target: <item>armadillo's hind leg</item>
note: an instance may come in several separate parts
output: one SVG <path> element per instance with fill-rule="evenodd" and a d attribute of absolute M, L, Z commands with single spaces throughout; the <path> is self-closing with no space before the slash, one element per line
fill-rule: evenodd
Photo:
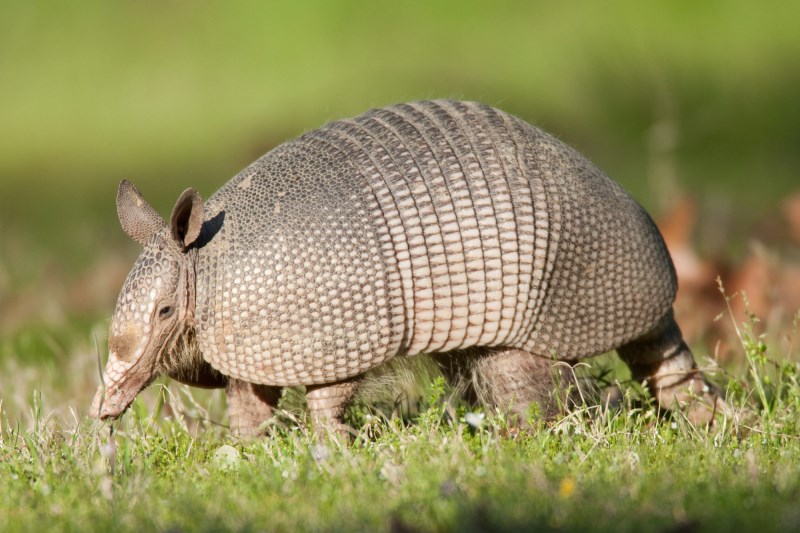
<path fill-rule="evenodd" d="M 266 435 L 265 423 L 273 416 L 281 395 L 281 388 L 255 384 L 233 379 L 230 379 L 226 387 L 227 407 L 231 431 L 236 435 L 242 437 L 254 437 Z"/>
<path fill-rule="evenodd" d="M 713 421 L 715 414 L 724 414 L 728 412 L 727 406 L 721 398 L 720 392 L 708 382 L 702 372 L 698 369 L 692 353 L 682 338 L 681 332 L 670 311 L 651 331 L 642 337 L 621 347 L 617 351 L 630 368 L 634 379 L 640 382 L 644 382 L 661 407 L 667 409 L 682 409 L 692 423 L 699 425 L 707 424 Z"/>
<path fill-rule="evenodd" d="M 440 355 L 436 357 L 444 373 L 464 394 L 466 400 L 482 402 L 487 408 L 511 409 L 519 418 L 519 423 L 526 424 L 533 404 L 537 405 L 541 416 L 548 419 L 556 416 L 575 399 L 576 385 L 571 367 L 564 363 L 559 363 L 551 359 L 534 355 L 520 348 L 492 348 L 472 349 Z"/>
<path fill-rule="evenodd" d="M 343 418 L 346 406 L 355 394 L 359 383 L 359 379 L 351 379 L 329 384 L 306 386 L 306 397 L 313 428 L 319 434 L 323 434 L 329 431 L 343 436 L 350 435 L 349 427 L 344 424 Z"/>

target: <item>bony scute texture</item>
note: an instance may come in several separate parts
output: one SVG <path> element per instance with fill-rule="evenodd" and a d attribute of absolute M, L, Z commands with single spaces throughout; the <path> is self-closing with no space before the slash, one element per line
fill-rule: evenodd
<path fill-rule="evenodd" d="M 198 341 L 207 360 L 225 374 L 257 383 L 282 386 L 326 383 L 358 375 L 394 356 L 486 346 L 515 346 L 539 355 L 573 359 L 608 351 L 648 331 L 671 307 L 676 285 L 674 272 L 659 233 L 645 211 L 616 184 L 570 148 L 532 126 L 488 106 L 465 102 L 437 101 L 392 106 L 324 126 L 270 152 L 235 177 L 206 203 L 207 218 L 225 212 L 221 230 L 198 254 Z"/>

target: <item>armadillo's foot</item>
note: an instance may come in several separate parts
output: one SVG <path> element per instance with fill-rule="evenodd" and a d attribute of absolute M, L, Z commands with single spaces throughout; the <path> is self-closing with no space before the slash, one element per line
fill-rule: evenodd
<path fill-rule="evenodd" d="M 730 410 L 718 389 L 707 381 L 704 375 L 697 367 L 692 353 L 682 338 L 681 333 L 670 312 L 652 331 L 643 337 L 618 349 L 620 356 L 630 367 L 635 380 L 645 383 L 661 408 L 682 411 L 690 422 L 696 425 L 710 425 L 717 416 L 730 416 Z"/>
<path fill-rule="evenodd" d="M 527 424 L 533 403 L 538 405 L 539 415 L 546 419 L 552 419 L 576 400 L 577 385 L 572 370 L 568 365 L 515 348 L 494 348 L 490 349 L 474 349 L 438 355 L 436 359 L 448 379 L 462 391 L 466 400 L 481 403 L 488 407 L 509 408 L 518 415 L 520 424 Z"/>
<path fill-rule="evenodd" d="M 698 369 L 694 368 L 680 375 L 674 383 L 666 385 L 660 385 L 654 393 L 659 405 L 674 409 L 680 409 L 691 423 L 698 426 L 709 425 L 713 423 L 716 415 L 729 416 L 730 410 L 727 404 L 722 399 L 720 391 L 713 385 L 709 383 Z M 658 383 L 667 381 L 665 376 Z"/>
<path fill-rule="evenodd" d="M 313 428 L 318 435 L 333 434 L 344 437 L 350 438 L 352 429 L 343 422 L 343 416 L 347 404 L 356 393 L 359 381 L 353 380 L 347 380 L 336 383 L 306 386 L 306 396 Z"/>
<path fill-rule="evenodd" d="M 281 395 L 281 388 L 255 384 L 233 379 L 230 379 L 226 387 L 227 407 L 231 431 L 239 437 L 256 437 L 266 435 L 265 422 L 273 416 Z"/>

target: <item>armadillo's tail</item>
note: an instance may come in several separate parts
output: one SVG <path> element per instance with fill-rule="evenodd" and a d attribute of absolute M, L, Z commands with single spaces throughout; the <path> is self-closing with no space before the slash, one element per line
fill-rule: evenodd
<path fill-rule="evenodd" d="M 635 380 L 645 383 L 653 396 L 662 408 L 670 410 L 680 409 L 691 422 L 697 425 L 711 424 L 717 416 L 730 416 L 730 409 L 723 399 L 720 391 L 708 381 L 697 365 L 691 351 L 683 339 L 681 332 L 670 311 L 652 330 L 645 335 L 621 347 L 617 350 L 622 359 L 628 364 Z"/>

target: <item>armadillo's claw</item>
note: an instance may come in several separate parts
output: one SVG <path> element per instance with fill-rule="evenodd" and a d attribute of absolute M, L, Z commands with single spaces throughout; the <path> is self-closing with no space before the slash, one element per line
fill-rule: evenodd
<path fill-rule="evenodd" d="M 724 401 L 722 392 L 718 388 L 711 384 L 698 372 L 688 383 L 682 383 L 673 387 L 674 390 L 662 391 L 663 401 L 666 402 L 668 397 L 682 409 L 687 419 L 695 426 L 712 426 L 718 417 L 732 417 L 732 408 Z"/>

